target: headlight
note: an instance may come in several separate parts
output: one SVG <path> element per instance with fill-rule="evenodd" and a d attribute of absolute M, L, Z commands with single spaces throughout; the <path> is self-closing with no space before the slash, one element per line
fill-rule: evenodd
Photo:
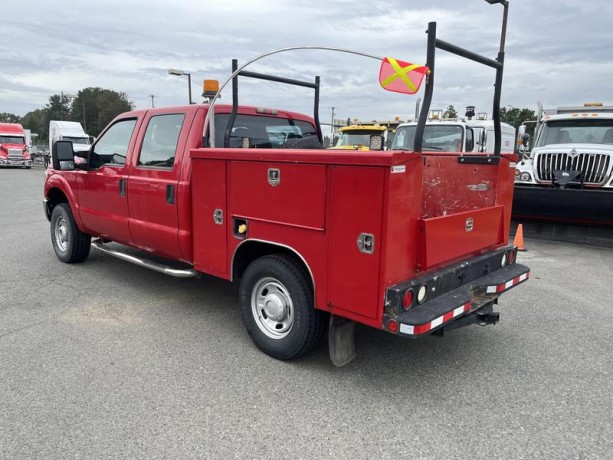
<path fill-rule="evenodd" d="M 532 178 L 531 177 L 530 173 L 526 172 L 522 172 L 520 175 L 520 180 L 524 182 L 530 182 Z"/>

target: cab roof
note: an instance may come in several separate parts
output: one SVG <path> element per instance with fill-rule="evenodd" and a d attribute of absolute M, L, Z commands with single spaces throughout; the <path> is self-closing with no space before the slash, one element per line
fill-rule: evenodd
<path fill-rule="evenodd" d="M 266 107 L 246 106 L 239 105 L 238 108 L 238 114 L 249 115 L 266 116 L 290 119 L 300 120 L 313 123 L 313 118 L 307 115 L 296 112 Z M 154 115 L 157 114 L 166 114 L 174 112 L 184 112 L 189 113 L 200 109 L 209 110 L 209 104 L 193 104 L 187 105 L 142 109 L 123 113 L 119 117 L 141 116 L 147 113 Z M 216 113 L 230 113 L 232 110 L 232 105 L 226 104 L 215 104 L 214 108 Z"/>

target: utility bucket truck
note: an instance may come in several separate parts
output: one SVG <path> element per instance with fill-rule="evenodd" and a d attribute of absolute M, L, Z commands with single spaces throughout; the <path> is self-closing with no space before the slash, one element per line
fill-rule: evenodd
<path fill-rule="evenodd" d="M 434 110 L 429 113 L 423 136 L 423 145 L 425 149 L 448 152 L 477 153 L 493 153 L 495 149 L 495 131 L 494 121 L 487 118 L 487 114 L 478 114 L 477 119 L 473 120 L 474 113 L 468 112 L 465 118 L 442 118 L 442 110 Z M 418 122 L 409 122 L 398 125 L 392 144 L 392 149 L 407 149 L 413 145 Z M 501 122 L 501 153 L 514 153 L 515 145 L 515 128 L 508 124 Z"/>
<path fill-rule="evenodd" d="M 501 152 L 498 114 L 504 55 L 502 48 L 494 61 L 436 39 L 436 22 L 428 25 L 427 66 L 414 66 L 395 60 L 346 50 L 312 47 L 288 48 L 263 55 L 239 67 L 235 60 L 231 77 L 216 92 L 208 104 L 140 110 L 120 115 L 103 131 L 86 155 L 85 165 L 74 164 L 72 143 L 60 140 L 53 145 L 53 167 L 46 171 L 44 210 L 50 222 L 52 246 L 58 258 L 65 263 L 83 262 L 92 248 L 138 265 L 177 277 L 196 277 L 204 273 L 239 283 L 239 309 L 246 331 L 262 352 L 281 360 L 296 358 L 314 348 L 327 329 L 331 361 L 340 366 L 354 359 L 354 327 L 357 322 L 409 339 L 441 334 L 471 324 L 496 324 L 500 315 L 493 309 L 506 291 L 529 279 L 529 268 L 516 262 L 517 250 L 508 243 L 516 155 Z M 324 149 L 318 114 L 320 79 L 302 81 L 245 70 L 248 65 L 270 55 L 297 49 L 319 49 L 356 54 L 381 61 L 381 85 L 405 93 L 389 63 L 394 62 L 411 82 L 406 92 L 415 92 L 426 74 L 425 100 L 413 145 L 402 151 L 345 151 Z M 436 47 L 481 62 L 497 70 L 494 100 L 495 150 L 490 154 L 466 154 L 425 149 L 422 139 L 433 88 Z M 313 116 L 272 108 L 243 106 L 238 103 L 239 77 L 253 78 L 314 89 Z M 215 104 L 221 91 L 232 82 L 232 105 Z M 126 245 L 143 251 L 138 255 L 126 249 Z M 502 1 L 506 25 L 507 3 Z M 371 138 L 371 147 L 382 141 Z"/>

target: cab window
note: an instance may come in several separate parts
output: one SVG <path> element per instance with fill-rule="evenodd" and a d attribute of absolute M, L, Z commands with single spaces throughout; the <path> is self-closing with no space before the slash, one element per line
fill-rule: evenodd
<path fill-rule="evenodd" d="M 96 169 L 106 164 L 113 165 L 121 165 L 125 164 L 127 154 L 130 141 L 137 121 L 134 117 L 130 119 L 124 119 L 117 122 L 107 129 L 98 139 L 94 146 L 91 154 L 89 168 Z"/>
<path fill-rule="evenodd" d="M 171 168 L 174 164 L 178 141 L 185 116 L 184 114 L 165 114 L 151 117 L 148 123 L 138 161 L 138 166 L 164 167 Z"/>
<path fill-rule="evenodd" d="M 283 148 L 290 139 L 317 138 L 317 133 L 314 126 L 306 121 L 275 117 L 259 116 L 238 114 L 235 121 L 229 141 L 229 147 L 240 148 L 245 138 L 249 141 L 249 147 L 258 148 Z M 216 114 L 215 119 L 215 130 L 216 146 L 220 147 L 224 145 L 225 132 L 230 116 L 229 114 Z"/>

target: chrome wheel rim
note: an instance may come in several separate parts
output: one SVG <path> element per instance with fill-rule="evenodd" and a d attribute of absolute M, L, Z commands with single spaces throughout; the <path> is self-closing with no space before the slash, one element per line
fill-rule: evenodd
<path fill-rule="evenodd" d="M 65 252 L 68 247 L 68 225 L 66 221 L 62 216 L 57 221 L 55 227 L 55 238 L 56 244 L 58 248 L 61 252 Z"/>
<path fill-rule="evenodd" d="M 292 327 L 294 319 L 294 311 L 292 299 L 284 285 L 274 278 L 267 277 L 259 280 L 255 285 L 252 291 L 251 300 L 251 307 L 253 316 L 258 327 L 265 335 L 273 339 L 282 339 L 288 335 Z"/>

